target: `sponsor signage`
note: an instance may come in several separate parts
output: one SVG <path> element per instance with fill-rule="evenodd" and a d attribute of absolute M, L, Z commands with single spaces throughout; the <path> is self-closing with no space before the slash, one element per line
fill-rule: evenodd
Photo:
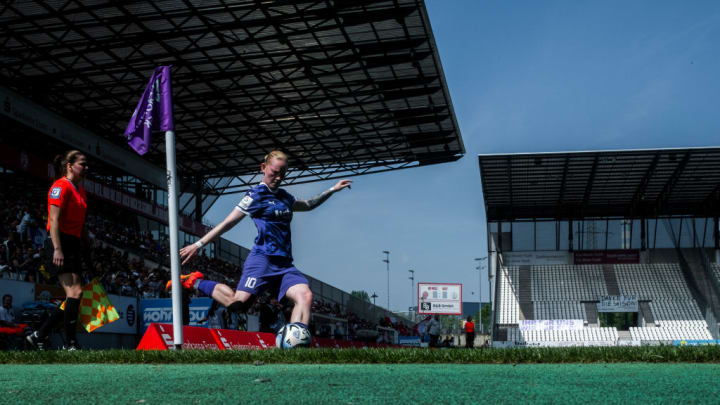
<path fill-rule="evenodd" d="M 550 252 L 505 252 L 501 254 L 502 264 L 504 266 L 537 265 L 564 265 L 569 264 L 569 253 L 561 251 L 554 251 Z"/>
<path fill-rule="evenodd" d="M 153 323 L 149 324 L 146 332 L 138 345 L 137 350 L 168 350 L 174 346 L 173 324 L 161 324 Z M 210 329 L 199 327 L 183 326 L 183 340 L 182 349 L 187 350 L 219 350 L 223 349 L 218 344 Z"/>
<path fill-rule="evenodd" d="M 421 340 L 419 336 L 400 336 L 399 335 L 398 340 L 399 345 L 404 346 L 421 347 Z"/>
<path fill-rule="evenodd" d="M 637 295 L 625 295 L 613 296 L 609 295 L 607 296 L 602 296 L 598 304 L 598 312 L 638 312 L 638 300 Z"/>
<path fill-rule="evenodd" d="M 673 346 L 695 346 L 716 345 L 720 345 L 720 340 L 677 340 L 673 341 Z"/>
<path fill-rule="evenodd" d="M 639 250 L 606 250 L 604 251 L 580 251 L 574 252 L 573 256 L 575 265 L 592 264 L 640 264 L 640 254 Z"/>
<path fill-rule="evenodd" d="M 142 316 L 141 331 L 144 333 L 148 326 L 152 323 L 173 323 L 172 308 L 172 303 L 170 298 L 162 299 L 141 299 L 141 312 Z M 207 327 L 207 321 L 201 323 L 200 321 L 206 318 L 212 301 L 210 298 L 192 298 L 190 305 L 190 326 L 202 326 Z"/>
<path fill-rule="evenodd" d="M 167 209 L 137 198 L 133 196 L 111 188 L 102 184 L 87 179 L 83 181 L 83 186 L 88 193 L 105 200 L 119 205 L 127 209 L 162 223 L 168 223 L 168 211 Z M 186 216 L 180 215 L 179 228 L 194 235 L 203 235 L 208 232 L 211 228 Z"/>
<path fill-rule="evenodd" d="M 462 315 L 462 285 L 455 283 L 418 283 L 418 302 L 419 314 L 459 315 Z"/>
<path fill-rule="evenodd" d="M 235 330 L 221 329 L 211 329 L 211 332 L 215 339 L 219 347 L 223 350 L 269 349 L 276 347 L 276 335 L 271 333 L 257 332 L 244 332 Z"/>
<path fill-rule="evenodd" d="M 493 343 L 493 347 L 499 348 L 520 347 L 597 347 L 616 346 L 616 341 L 545 341 L 521 342 L 517 341 L 501 342 L 498 341 Z"/>
<path fill-rule="evenodd" d="M 519 329 L 522 331 L 542 331 L 565 330 L 581 330 L 584 326 L 584 321 L 580 319 L 574 319 L 570 320 L 519 320 Z"/>

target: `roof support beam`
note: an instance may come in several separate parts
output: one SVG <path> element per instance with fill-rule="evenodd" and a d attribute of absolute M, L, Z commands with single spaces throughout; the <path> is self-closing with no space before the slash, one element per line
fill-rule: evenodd
<path fill-rule="evenodd" d="M 647 187 L 660 159 L 661 154 L 660 152 L 656 152 L 651 163 L 642 178 L 640 183 L 637 188 L 635 192 L 629 208 L 629 216 L 632 216 L 638 213 L 637 211 L 639 206 L 645 198 L 645 192 Z"/>
<path fill-rule="evenodd" d="M 678 164 L 670 177 L 664 186 L 662 191 L 659 195 L 655 205 L 656 211 L 661 212 L 665 208 L 680 177 L 685 169 L 690 157 L 690 152 L 685 152 L 681 160 Z"/>

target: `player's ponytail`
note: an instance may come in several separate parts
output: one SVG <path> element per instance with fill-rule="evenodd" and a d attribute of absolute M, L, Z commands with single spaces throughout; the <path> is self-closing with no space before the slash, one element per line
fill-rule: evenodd
<path fill-rule="evenodd" d="M 56 180 L 57 179 L 66 175 L 67 164 L 73 164 L 80 156 L 84 156 L 82 152 L 78 150 L 71 150 L 56 156 L 53 162 L 53 166 Z"/>

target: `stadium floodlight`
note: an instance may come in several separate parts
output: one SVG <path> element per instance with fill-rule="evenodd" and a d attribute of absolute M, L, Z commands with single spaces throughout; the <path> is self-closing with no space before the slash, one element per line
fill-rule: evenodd
<path fill-rule="evenodd" d="M 386 263 L 387 271 L 387 310 L 390 311 L 390 273 L 389 262 L 390 264 L 389 257 L 390 251 L 384 250 L 383 252 L 386 256 L 386 258 L 382 261 Z"/>
<path fill-rule="evenodd" d="M 409 269 L 408 271 L 410 274 L 409 278 L 411 281 L 411 304 L 410 308 L 412 308 L 414 302 L 414 275 L 415 271 L 413 269 Z M 411 309 L 408 311 L 412 311 Z"/>
<path fill-rule="evenodd" d="M 481 328 L 483 327 L 482 318 L 482 312 L 481 289 L 481 274 L 483 265 L 482 264 L 484 260 L 487 260 L 487 256 L 482 257 L 473 259 L 477 262 L 476 270 L 478 270 L 478 311 L 479 315 L 478 316 L 478 322 Z"/>

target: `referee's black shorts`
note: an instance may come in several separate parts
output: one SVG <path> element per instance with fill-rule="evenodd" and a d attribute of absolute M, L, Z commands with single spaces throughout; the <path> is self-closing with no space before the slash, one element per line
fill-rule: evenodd
<path fill-rule="evenodd" d="M 80 238 L 60 232 L 60 240 L 63 256 L 64 254 L 64 264 L 60 267 L 56 266 L 53 262 L 54 246 L 50 237 L 47 238 L 45 246 L 46 267 L 51 275 L 57 275 L 65 273 L 74 273 L 82 276 L 82 263 L 81 240 Z"/>

